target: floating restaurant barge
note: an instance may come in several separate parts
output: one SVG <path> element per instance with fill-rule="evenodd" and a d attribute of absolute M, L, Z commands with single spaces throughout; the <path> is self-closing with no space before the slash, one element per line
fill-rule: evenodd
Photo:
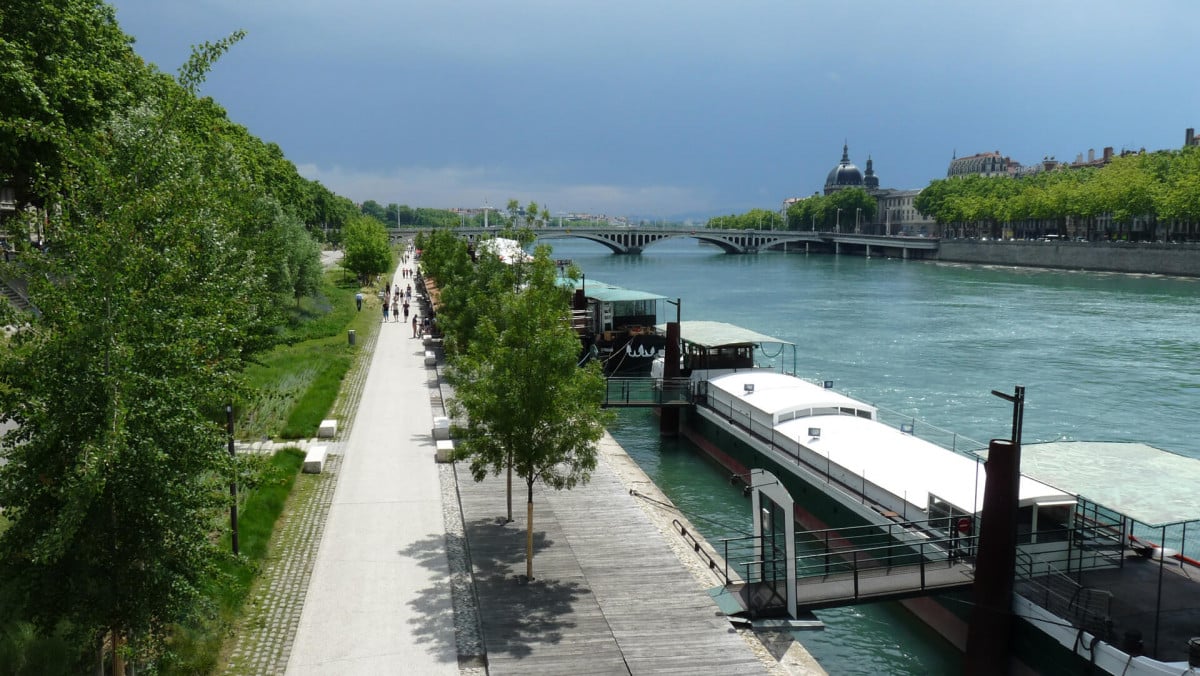
<path fill-rule="evenodd" d="M 661 357 L 666 343 L 665 333 L 656 329 L 659 302 L 667 298 L 655 294 L 622 288 L 594 280 L 581 279 L 577 282 L 564 277 L 560 282 L 573 290 L 572 307 L 572 325 L 580 336 L 583 356 L 600 360 L 607 374 L 623 374 L 648 373 L 655 358 Z"/>
<path fill-rule="evenodd" d="M 945 561 L 972 574 L 986 478 L 986 447 L 908 418 L 883 419 L 888 412 L 831 390 L 832 383 L 814 384 L 795 377 L 793 344 L 718 322 L 681 322 L 681 374 L 690 379 L 692 401 L 681 432 L 738 477 L 760 468 L 781 479 L 795 500 L 794 519 L 811 531 L 795 537 L 819 549 L 817 567 L 812 553 L 799 556 L 787 570 L 800 570 L 801 608 L 806 580 L 831 577 L 830 559 L 843 574 L 853 567 L 854 602 L 860 602 L 860 553 L 829 544 L 869 526 L 886 539 L 904 545 L 918 552 L 923 586 L 927 561 Z M 1180 674 L 1200 662 L 1200 587 L 1200 563 L 1184 553 L 1197 550 L 1199 506 L 1191 490 L 1200 483 L 1200 462 L 1141 444 L 1058 442 L 1024 445 L 1019 492 L 1013 614 L 1019 621 L 1012 646 L 1018 658 L 1041 669 L 1078 668 L 1070 653 L 1112 675 Z M 963 649 L 970 596 L 953 593 L 907 603 L 908 607 Z M 779 358 L 792 349 L 792 370 L 756 367 L 756 357 Z M 659 359 L 651 375 L 663 378 L 663 362 Z M 756 550 L 760 569 L 765 569 L 762 543 Z"/>

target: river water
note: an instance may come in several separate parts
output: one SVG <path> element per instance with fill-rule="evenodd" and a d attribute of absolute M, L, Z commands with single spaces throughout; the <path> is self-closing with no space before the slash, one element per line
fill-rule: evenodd
<path fill-rule="evenodd" d="M 557 258 L 572 258 L 589 278 L 682 300 L 682 319 L 726 321 L 797 344 L 797 376 L 834 381 L 835 389 L 884 408 L 912 416 L 976 440 L 1009 436 L 1012 405 L 990 394 L 993 389 L 1010 392 L 1016 384 L 1027 387 L 1024 441 L 1078 440 L 1137 441 L 1200 458 L 1195 412 L 1200 409 L 1200 280 L 1114 274 L 983 267 L 843 256 L 770 253 L 734 256 L 685 238 L 651 245 L 641 256 L 616 256 L 600 245 L 576 240 L 551 240 Z M 831 674 L 952 674 L 960 671 L 961 656 L 895 603 L 817 612 L 827 629 L 796 635 Z M 683 441 L 659 439 L 656 419 L 646 410 L 623 411 L 610 432 L 711 541 L 744 534 L 750 527 L 749 502 L 719 469 Z M 664 320 L 675 309 L 664 304 L 659 313 Z"/>

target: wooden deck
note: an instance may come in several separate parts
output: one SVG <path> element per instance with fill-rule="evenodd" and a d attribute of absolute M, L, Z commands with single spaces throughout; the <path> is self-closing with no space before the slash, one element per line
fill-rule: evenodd
<path fill-rule="evenodd" d="M 525 485 L 514 480 L 514 523 L 502 524 L 505 508 L 504 477 L 495 477 L 476 484 L 464 466 L 457 467 L 462 509 L 474 572 L 490 676 L 510 674 L 763 674 L 767 671 L 742 638 L 734 632 L 721 611 L 681 563 L 602 458 L 588 485 L 561 492 L 534 487 L 534 581 L 525 583 Z"/>

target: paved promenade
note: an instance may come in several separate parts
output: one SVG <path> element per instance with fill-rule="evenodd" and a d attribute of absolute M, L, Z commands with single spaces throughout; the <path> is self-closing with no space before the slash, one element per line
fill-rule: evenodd
<path fill-rule="evenodd" d="M 396 322 L 381 326 L 355 418 L 345 446 L 338 479 L 287 668 L 287 674 L 384 674 L 395 673 L 459 675 L 445 537 L 441 487 L 430 434 L 431 418 L 422 347 L 408 323 Z"/>
<path fill-rule="evenodd" d="M 225 674 L 448 674 L 463 676 L 516 674 L 823 673 L 789 640 L 769 651 L 748 631 L 735 632 L 703 589 L 714 584 L 683 542 L 671 540 L 668 515 L 628 495 L 630 486 L 654 491 L 643 473 L 606 434 L 592 483 L 566 492 L 535 488 L 536 581 L 524 582 L 524 487 L 518 480 L 513 524 L 500 523 L 504 502 L 503 478 L 475 484 L 464 466 L 435 463 L 430 428 L 446 390 L 436 370 L 423 366 L 424 348 L 406 323 L 385 323 L 362 346 L 374 352 L 367 366 L 351 376 L 347 397 L 337 405 L 343 424 L 324 475 L 301 475 L 296 510 L 278 534 L 278 551 L 268 560 L 226 665 Z M 246 451 L 270 451 L 258 444 Z"/>

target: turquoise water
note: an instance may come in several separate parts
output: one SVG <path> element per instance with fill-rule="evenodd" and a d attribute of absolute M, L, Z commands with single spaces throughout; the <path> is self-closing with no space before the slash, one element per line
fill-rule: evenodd
<path fill-rule="evenodd" d="M 731 257 L 687 239 L 651 245 L 641 257 L 615 256 L 596 243 L 554 240 L 556 257 L 573 259 L 590 278 L 682 299 L 682 318 L 726 321 L 797 343 L 797 375 L 834 382 L 838 391 L 978 440 L 1008 436 L 1012 408 L 989 391 L 1027 387 L 1024 441 L 1075 440 L 1138 441 L 1200 458 L 1194 411 L 1200 407 L 1200 329 L 1195 322 L 1200 305 L 1200 280 L 1090 273 L 948 265 L 913 261 L 772 253 Z M 959 672 L 960 656 L 896 605 L 882 604 L 817 613 L 828 629 L 798 636 L 832 674 L 922 674 Z M 712 542 L 749 529 L 749 503 L 721 472 L 682 442 L 659 440 L 656 421 L 645 411 L 623 412 L 612 433 Z"/>

